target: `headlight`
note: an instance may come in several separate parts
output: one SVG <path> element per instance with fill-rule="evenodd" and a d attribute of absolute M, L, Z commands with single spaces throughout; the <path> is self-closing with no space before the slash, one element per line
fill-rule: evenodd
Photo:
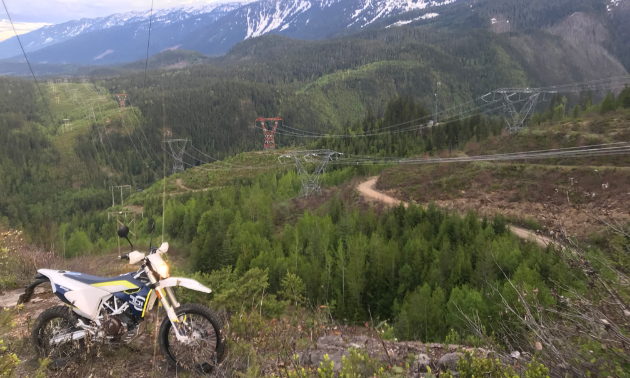
<path fill-rule="evenodd" d="M 168 278 L 169 276 L 169 269 L 167 265 L 165 263 L 158 268 L 158 272 L 161 277 L 164 278 Z"/>

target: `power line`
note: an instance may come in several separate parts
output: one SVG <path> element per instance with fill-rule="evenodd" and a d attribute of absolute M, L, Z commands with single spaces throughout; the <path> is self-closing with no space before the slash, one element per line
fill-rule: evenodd
<path fill-rule="evenodd" d="M 5 0 L 2 0 L 3 5 L 8 18 L 10 22 L 20 46 L 30 71 L 37 86 L 41 96 L 51 120 L 53 126 L 55 126 L 54 118 L 43 93 L 43 92 L 35 75 L 20 38 L 14 25 L 11 17 L 5 2 Z M 60 141 L 63 146 L 63 142 L 61 139 Z"/>
<path fill-rule="evenodd" d="M 136 112 L 132 112 L 132 116 L 133 116 L 135 120 L 137 125 L 141 132 L 145 140 L 152 152 L 156 155 L 157 159 L 160 163 L 160 165 L 162 165 L 162 161 L 160 160 L 159 155 L 153 148 L 151 144 L 143 130 L 139 120 L 138 119 L 135 113 Z M 154 159 L 150 157 L 150 154 L 145 150 L 147 149 L 143 147 L 146 153 L 148 154 L 152 161 L 154 165 L 159 168 L 159 166 L 152 160 Z M 133 105 L 129 99 L 130 105 L 133 109 Z M 138 136 L 138 138 L 142 147 L 142 142 Z M 138 109 L 140 109 L 139 106 Z"/>
<path fill-rule="evenodd" d="M 147 52 L 146 51 L 145 69 L 144 82 L 144 86 L 146 89 L 147 73 L 148 64 L 149 52 L 151 34 L 152 20 L 153 0 L 152 0 L 151 5 L 150 17 L 150 21 L 148 33 Z"/>
<path fill-rule="evenodd" d="M 443 114 L 481 100 L 485 101 L 485 103 L 465 111 L 461 111 L 455 116 L 459 116 L 485 108 L 490 105 L 503 102 L 503 97 L 497 99 L 487 100 L 486 97 L 494 93 L 498 93 L 519 91 L 548 92 L 552 90 L 557 91 L 567 88 L 573 88 L 578 92 L 588 91 L 596 89 L 608 89 L 618 87 L 630 83 L 630 75 L 621 77 L 604 79 L 544 88 L 498 89 L 471 101 L 465 103 L 445 110 L 436 114 Z M 423 120 L 431 119 L 433 115 L 428 115 L 423 117 L 378 129 L 370 133 L 338 134 L 326 134 L 297 129 L 288 126 L 283 122 L 275 133 L 282 135 L 306 138 L 344 138 L 367 137 L 389 134 L 411 131 L 415 131 L 418 125 L 413 126 L 393 131 L 384 131 L 400 126 Z M 511 104 L 531 101 L 530 96 L 516 101 L 512 101 Z M 505 108 L 502 104 L 500 107 L 474 114 L 473 115 L 486 113 Z M 464 117 L 459 120 L 465 119 L 469 117 Z"/>

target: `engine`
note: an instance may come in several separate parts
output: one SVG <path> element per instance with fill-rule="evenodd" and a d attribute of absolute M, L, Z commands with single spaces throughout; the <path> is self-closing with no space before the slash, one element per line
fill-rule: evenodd
<path fill-rule="evenodd" d="M 112 297 L 104 304 L 104 308 L 102 310 L 102 329 L 104 334 L 116 340 L 130 331 L 137 328 L 137 324 L 129 308 L 124 309 L 121 314 L 120 310 L 123 303 L 118 298 Z"/>
<path fill-rule="evenodd" d="M 107 320 L 103 325 L 105 333 L 109 336 L 117 336 L 122 333 L 123 328 L 123 324 L 121 320 L 120 320 L 118 316 L 112 316 L 107 319 Z"/>

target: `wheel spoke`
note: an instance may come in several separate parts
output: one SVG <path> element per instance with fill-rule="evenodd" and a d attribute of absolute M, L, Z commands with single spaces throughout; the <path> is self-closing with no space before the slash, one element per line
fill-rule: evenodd
<path fill-rule="evenodd" d="M 185 368 L 205 373 L 209 372 L 216 363 L 216 348 L 218 344 L 218 337 L 211 322 L 203 316 L 192 313 L 180 314 L 178 318 L 186 331 L 187 341 L 183 342 L 177 340 L 175 327 L 171 327 L 168 337 L 169 350 L 176 359 L 178 364 Z"/>
<path fill-rule="evenodd" d="M 40 346 L 48 357 L 52 359 L 65 359 L 71 357 L 76 350 L 74 345 L 70 340 L 66 341 L 65 340 L 58 344 L 51 343 L 55 338 L 61 335 L 68 334 L 72 334 L 73 330 L 73 326 L 65 319 L 58 317 L 49 320 L 49 321 L 42 325 L 39 332 Z"/>

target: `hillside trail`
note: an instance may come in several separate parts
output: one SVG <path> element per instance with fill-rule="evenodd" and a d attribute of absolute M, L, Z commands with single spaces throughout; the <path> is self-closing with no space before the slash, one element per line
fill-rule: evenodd
<path fill-rule="evenodd" d="M 406 208 L 409 204 L 400 200 L 381 192 L 378 191 L 374 188 L 379 177 L 376 176 L 371 178 L 356 187 L 362 195 L 369 200 L 378 201 L 391 206 L 396 206 L 402 202 Z M 539 235 L 534 232 L 517 226 L 509 225 L 509 229 L 519 238 L 527 240 L 533 240 L 542 247 L 545 248 L 550 244 L 560 245 L 557 241 L 547 237 Z"/>

